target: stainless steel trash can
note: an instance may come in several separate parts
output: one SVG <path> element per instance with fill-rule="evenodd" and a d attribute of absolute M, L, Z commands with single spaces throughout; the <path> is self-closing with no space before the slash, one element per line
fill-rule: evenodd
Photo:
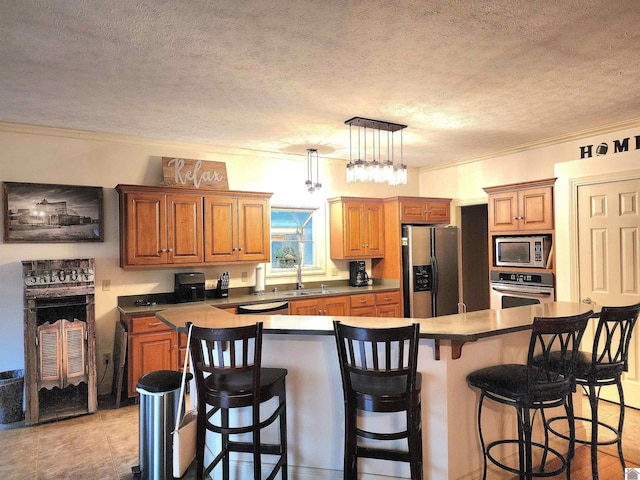
<path fill-rule="evenodd" d="M 172 470 L 173 464 L 172 433 L 175 427 L 176 414 L 179 404 L 179 395 L 182 375 L 180 371 L 161 370 L 142 375 L 137 384 L 137 391 L 140 395 L 139 412 L 139 439 L 140 479 L 145 480 L 173 480 Z"/>

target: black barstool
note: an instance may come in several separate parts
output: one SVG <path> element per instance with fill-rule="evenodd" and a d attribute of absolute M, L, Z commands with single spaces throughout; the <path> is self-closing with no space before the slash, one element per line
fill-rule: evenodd
<path fill-rule="evenodd" d="M 575 416 L 575 420 L 586 421 L 591 425 L 591 434 L 589 439 L 575 439 L 578 443 L 591 445 L 592 476 L 594 480 L 599 479 L 598 470 L 597 447 L 616 444 L 623 472 L 625 468 L 625 463 L 622 448 L 622 435 L 625 408 L 622 381 L 622 373 L 628 371 L 628 354 L 632 333 L 640 311 L 640 303 L 631 306 L 615 307 L 602 307 L 595 335 L 592 351 L 588 352 L 581 351 L 578 355 L 576 369 L 576 383 L 582 387 L 590 402 L 591 418 Z M 614 426 L 601 421 L 598 416 L 598 406 L 601 388 L 607 385 L 616 385 L 619 397 L 620 407 L 618 425 Z M 555 417 L 548 420 L 548 427 L 554 434 L 567 438 L 553 428 L 552 423 L 565 420 L 564 417 Z M 599 438 L 599 427 L 609 430 L 613 435 L 606 439 Z"/>
<path fill-rule="evenodd" d="M 267 478 L 272 480 L 280 470 L 282 480 L 287 480 L 286 390 L 285 386 L 286 368 L 261 368 L 262 340 L 263 323 L 259 322 L 253 325 L 231 328 L 202 328 L 193 326 L 190 345 L 196 382 L 198 405 L 198 417 L 196 443 L 197 478 L 201 480 L 212 471 L 219 462 L 223 461 L 223 479 L 229 479 L 229 452 L 244 452 L 253 454 L 254 480 L 262 479 L 262 465 L 261 454 L 278 456 L 278 460 Z M 221 450 L 207 467 L 203 464 L 206 431 L 214 432 L 222 436 Z M 229 410 L 243 407 L 251 407 L 251 424 L 230 427 Z M 260 431 L 273 423 L 279 419 L 280 444 L 265 444 L 261 442 Z M 260 421 L 260 405 L 274 397 L 278 397 L 278 405 L 266 420 Z M 234 441 L 229 437 L 246 433 L 252 433 L 251 441 Z M 214 417 L 220 411 L 218 422 Z"/>
<path fill-rule="evenodd" d="M 423 478 L 421 406 L 421 374 L 417 371 L 419 324 L 389 328 L 365 328 L 349 326 L 334 320 L 334 327 L 342 379 L 345 410 L 345 441 L 344 480 L 353 480 L 357 478 L 358 458 L 370 458 L 386 460 L 408 462 L 410 466 L 411 478 L 415 480 Z M 406 417 L 406 427 L 398 431 L 375 432 L 357 427 L 357 412 L 359 411 L 404 413 Z M 381 443 L 407 438 L 407 449 L 377 448 Z M 358 439 L 376 440 L 376 447 L 371 446 L 371 441 L 365 446 Z"/>
<path fill-rule="evenodd" d="M 497 466 L 522 478 L 545 477 L 556 475 L 565 471 L 568 479 L 570 478 L 570 463 L 573 453 L 575 434 L 573 419 L 572 394 L 576 389 L 574 373 L 579 344 L 592 311 L 581 315 L 562 317 L 535 317 L 528 351 L 527 364 L 509 364 L 487 367 L 470 373 L 467 377 L 468 384 L 480 390 L 477 419 L 479 436 L 483 453 L 483 479 L 486 479 L 488 460 Z M 518 439 L 501 439 L 485 445 L 482 429 L 482 409 L 485 398 L 513 407 L 517 410 Z M 549 446 L 548 430 L 544 428 L 544 444 L 533 441 L 533 423 L 535 413 L 539 411 L 545 426 L 545 409 L 564 406 L 570 435 L 567 456 Z M 507 444 L 518 445 L 518 468 L 510 466 L 492 455 L 491 450 L 495 447 Z M 560 460 L 560 467 L 550 472 L 544 471 L 548 453 Z M 540 467 L 534 471 L 533 460 L 533 447 L 543 450 Z M 557 358 L 562 360 L 554 365 L 561 368 L 551 369 L 550 360 L 552 351 L 557 351 Z"/>

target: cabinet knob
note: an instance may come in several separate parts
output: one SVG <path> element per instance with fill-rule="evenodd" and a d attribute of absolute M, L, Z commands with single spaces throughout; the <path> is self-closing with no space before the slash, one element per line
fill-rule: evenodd
<path fill-rule="evenodd" d="M 174 249 L 170 248 L 166 251 L 170 253 L 171 252 L 173 252 L 173 250 Z"/>

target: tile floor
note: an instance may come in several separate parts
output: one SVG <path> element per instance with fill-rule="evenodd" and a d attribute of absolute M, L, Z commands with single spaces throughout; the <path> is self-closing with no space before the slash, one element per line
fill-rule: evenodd
<path fill-rule="evenodd" d="M 103 405 L 96 414 L 73 418 L 62 421 L 30 427 L 0 429 L 0 479 L 38 480 L 60 479 L 81 480 L 115 480 L 132 478 L 131 467 L 138 464 L 138 405 L 128 405 L 117 410 Z M 627 408 L 625 420 L 625 437 L 623 445 L 626 460 L 640 465 L 640 411 Z M 617 405 L 602 402 L 600 411 L 603 418 L 617 416 Z M 193 464 L 183 479 L 190 480 L 194 478 Z M 605 447 L 604 450 L 615 455 L 615 447 Z"/>

